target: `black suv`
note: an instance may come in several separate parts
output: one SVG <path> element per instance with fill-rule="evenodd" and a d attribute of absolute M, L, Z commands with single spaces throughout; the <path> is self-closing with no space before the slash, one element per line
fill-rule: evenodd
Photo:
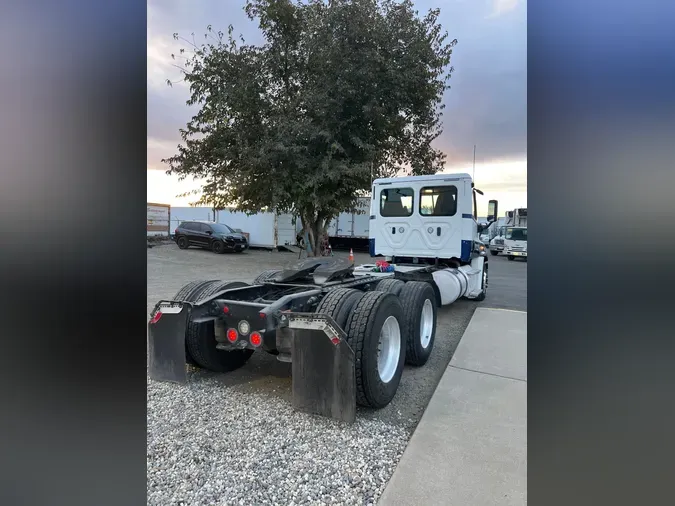
<path fill-rule="evenodd" d="M 180 223 L 174 234 L 174 239 L 180 249 L 186 249 L 190 246 L 197 246 L 209 249 L 216 253 L 222 253 L 229 251 L 240 253 L 248 248 L 248 243 L 245 236 L 241 233 L 237 232 L 230 227 L 224 224 L 212 222 L 198 221 L 188 221 Z"/>

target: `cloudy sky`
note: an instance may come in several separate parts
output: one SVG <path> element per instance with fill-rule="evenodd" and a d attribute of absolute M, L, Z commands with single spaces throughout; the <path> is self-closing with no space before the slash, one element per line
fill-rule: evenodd
<path fill-rule="evenodd" d="M 447 154 L 446 172 L 472 172 L 473 144 L 477 145 L 475 181 L 477 187 L 485 191 L 485 207 L 488 198 L 499 198 L 501 211 L 526 205 L 527 127 L 526 0 L 419 0 L 415 3 L 421 13 L 438 6 L 441 10 L 440 21 L 451 39 L 458 39 L 451 62 L 455 69 L 450 82 L 452 88 L 445 93 L 444 131 L 435 144 Z M 189 38 L 191 33 L 203 38 L 207 25 L 211 24 L 214 30 L 226 31 L 229 24 L 250 43 L 262 42 L 257 27 L 243 12 L 244 0 L 148 0 L 148 200 L 176 205 L 186 205 L 195 198 L 176 198 L 178 194 L 199 188 L 199 182 L 189 181 L 180 182 L 164 173 L 166 167 L 159 160 L 174 154 L 180 140 L 178 129 L 184 126 L 195 111 L 184 105 L 189 95 L 187 88 L 179 84 L 169 87 L 165 80 L 180 80 L 180 71 L 173 67 L 170 55 L 182 46 L 171 38 L 174 31 Z"/>

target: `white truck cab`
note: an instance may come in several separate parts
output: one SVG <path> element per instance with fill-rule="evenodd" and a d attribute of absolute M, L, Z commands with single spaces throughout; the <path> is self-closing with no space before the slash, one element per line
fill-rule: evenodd
<path fill-rule="evenodd" d="M 512 261 L 516 258 L 523 258 L 527 261 L 527 227 L 505 227 L 504 242 L 504 252 L 507 256 L 508 260 Z"/>
<path fill-rule="evenodd" d="M 504 251 L 504 241 L 505 227 L 502 226 L 497 228 L 496 235 L 489 241 L 489 248 L 491 255 L 495 256 Z"/>
<path fill-rule="evenodd" d="M 370 216 L 369 239 L 371 256 L 385 255 L 387 261 L 394 264 L 397 272 L 408 272 L 419 277 L 425 275 L 433 278 L 434 286 L 438 287 L 440 305 L 448 304 L 460 297 L 483 300 L 487 289 L 487 268 L 486 247 L 480 240 L 478 235 L 497 219 L 497 200 L 489 201 L 488 224 L 478 224 L 476 220 L 476 194 L 483 194 L 473 187 L 471 175 L 464 173 L 376 179 L 373 183 Z M 365 271 L 372 266 L 363 266 Z"/>
<path fill-rule="evenodd" d="M 416 259 L 457 259 L 461 264 L 470 263 L 475 245 L 479 240 L 479 225 L 476 220 L 474 210 L 475 191 L 468 173 L 376 179 L 373 183 L 370 216 L 369 238 L 371 256 L 382 255 L 389 257 Z M 496 201 L 490 201 L 494 208 L 493 219 L 496 219 Z"/>

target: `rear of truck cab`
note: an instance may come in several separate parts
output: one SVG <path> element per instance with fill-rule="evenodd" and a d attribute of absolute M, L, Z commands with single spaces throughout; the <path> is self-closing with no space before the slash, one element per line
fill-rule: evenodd
<path fill-rule="evenodd" d="M 371 257 L 377 255 L 419 258 L 457 258 L 463 261 L 470 261 L 473 241 L 477 239 L 477 227 L 472 211 L 472 191 L 471 178 L 468 173 L 376 179 L 373 184 L 370 217 L 371 223 L 369 236 Z"/>

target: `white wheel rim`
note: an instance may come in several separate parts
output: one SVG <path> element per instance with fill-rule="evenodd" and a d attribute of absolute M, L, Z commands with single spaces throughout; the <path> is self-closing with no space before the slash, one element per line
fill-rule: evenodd
<path fill-rule="evenodd" d="M 427 298 L 423 305 L 420 323 L 420 339 L 422 348 L 426 349 L 429 345 L 433 331 L 434 325 L 433 307 L 431 301 Z"/>
<path fill-rule="evenodd" d="M 381 330 L 378 345 L 378 355 L 377 360 L 379 376 L 383 383 L 388 383 L 393 377 L 396 371 L 398 365 L 401 349 L 401 335 L 399 323 L 394 316 L 389 316 L 385 321 Z"/>

